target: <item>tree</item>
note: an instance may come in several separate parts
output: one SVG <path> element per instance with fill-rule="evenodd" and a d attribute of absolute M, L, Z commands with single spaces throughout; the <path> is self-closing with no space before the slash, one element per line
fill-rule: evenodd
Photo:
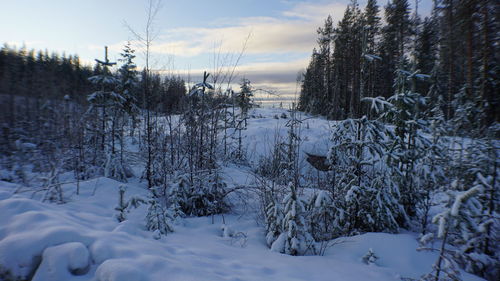
<path fill-rule="evenodd" d="M 400 226 L 397 218 L 405 218 L 406 214 L 400 202 L 400 187 L 391 179 L 392 168 L 386 166 L 389 148 L 385 141 L 392 133 L 384 124 L 377 120 L 369 120 L 364 117 L 359 119 L 349 119 L 339 122 L 334 128 L 332 134 L 332 145 L 328 157 L 333 169 L 334 196 L 337 208 L 336 215 L 339 219 L 339 223 L 345 234 L 349 235 L 369 231 L 381 231 L 396 232 Z"/>
<path fill-rule="evenodd" d="M 279 236 L 273 243 L 271 247 L 272 250 L 287 254 L 294 256 L 303 255 L 309 252 L 315 253 L 315 244 L 314 240 L 308 231 L 305 219 L 305 210 L 304 203 L 298 196 L 296 188 L 292 182 L 289 185 L 290 190 L 283 202 L 284 208 L 284 217 L 282 221 L 282 232 Z"/>
<path fill-rule="evenodd" d="M 173 219 L 168 211 L 164 209 L 164 208 L 154 197 L 149 200 L 149 204 L 148 211 L 146 218 L 146 225 L 147 229 L 154 232 L 154 239 L 160 239 L 162 235 L 166 236 L 169 232 L 173 232 L 173 227 L 171 226 L 171 222 Z"/>
<path fill-rule="evenodd" d="M 240 107 L 242 119 L 244 119 L 245 121 L 245 128 L 247 123 L 246 121 L 248 111 L 252 106 L 251 99 L 253 95 L 253 90 L 249 80 L 247 79 L 242 79 L 240 90 L 236 97 L 236 104 Z"/>
<path fill-rule="evenodd" d="M 365 8 L 363 15 L 363 27 L 361 67 L 361 82 L 360 96 L 361 100 L 365 97 L 374 97 L 380 95 L 376 91 L 377 85 L 379 82 L 379 78 L 376 71 L 377 65 L 381 58 L 377 54 L 378 44 L 381 26 L 379 14 L 379 8 L 377 5 L 376 0 L 369 0 Z M 369 116 L 370 112 L 369 108 L 364 108 L 362 111 L 360 116 L 365 114 Z"/>
<path fill-rule="evenodd" d="M 118 83 L 118 79 L 113 75 L 108 68 L 116 63 L 109 62 L 107 55 L 107 47 L 105 47 L 105 60 L 103 61 L 97 60 L 96 71 L 94 71 L 100 73 L 89 78 L 89 80 L 95 85 L 96 91 L 87 96 L 87 100 L 91 105 L 89 112 L 99 109 L 99 118 L 100 128 L 96 128 L 96 139 L 100 139 L 99 143 L 101 152 L 108 152 L 104 149 L 110 144 L 114 144 L 114 137 L 111 133 L 108 137 L 108 122 L 113 114 L 107 110 L 113 111 L 119 107 L 121 107 L 125 100 L 120 94 L 115 92 L 115 88 Z M 111 146 L 111 153 L 115 153 L 114 146 Z"/>
<path fill-rule="evenodd" d="M 393 85 L 393 81 L 395 81 L 396 70 L 404 68 L 407 59 L 405 55 L 411 30 L 411 23 L 409 15 L 409 5 L 408 0 L 394 0 L 385 5 L 385 20 L 387 24 L 382 29 L 382 37 L 379 50 L 382 60 L 378 70 L 380 75 L 385 78 L 380 80 L 380 87 L 378 91 L 379 95 L 386 97 L 391 96 L 394 92 Z"/>
<path fill-rule="evenodd" d="M 277 199 L 271 198 L 269 203 L 267 207 L 266 205 L 265 212 L 266 238 L 266 242 L 269 248 L 271 248 L 273 244 L 278 238 L 283 231 L 282 229 L 283 223 L 283 215 L 280 203 L 275 200 Z"/>
<path fill-rule="evenodd" d="M 130 26 L 129 29 L 134 36 L 139 42 L 142 45 L 145 59 L 145 65 L 144 70 L 145 74 L 143 80 L 144 85 L 142 88 L 143 104 L 146 111 L 145 121 L 146 139 L 146 165 L 144 173 L 147 181 L 149 189 L 153 188 L 153 173 L 152 168 L 154 160 L 153 143 L 153 128 L 151 112 L 153 99 L 152 101 L 153 94 L 151 91 L 151 67 L 150 63 L 151 55 L 151 47 L 157 35 L 154 28 L 155 20 L 161 6 L 161 0 L 149 0 L 146 9 L 146 22 L 143 33 L 135 32 Z"/>

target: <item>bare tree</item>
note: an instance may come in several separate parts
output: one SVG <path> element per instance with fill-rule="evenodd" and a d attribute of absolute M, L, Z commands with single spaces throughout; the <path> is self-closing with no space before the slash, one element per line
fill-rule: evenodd
<path fill-rule="evenodd" d="M 154 159 L 152 133 L 153 125 L 151 122 L 151 96 L 152 96 L 150 84 L 151 72 L 150 59 L 151 61 L 151 47 L 158 34 L 157 30 L 155 28 L 155 20 L 158 13 L 161 8 L 162 0 L 148 0 L 146 8 L 146 23 L 143 31 L 137 31 L 135 30 L 127 24 L 126 25 L 129 30 L 143 49 L 145 61 L 145 77 L 144 86 L 142 90 L 143 98 L 143 105 L 146 111 L 146 118 L 145 122 L 146 132 L 147 159 L 145 171 L 148 188 L 151 189 L 153 185 L 152 182 L 152 166 Z"/>

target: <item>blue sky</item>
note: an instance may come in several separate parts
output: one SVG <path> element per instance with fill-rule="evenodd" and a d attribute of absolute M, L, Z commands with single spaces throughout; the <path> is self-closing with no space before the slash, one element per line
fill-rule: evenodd
<path fill-rule="evenodd" d="M 226 70 L 232 68 L 248 36 L 245 50 L 236 70 L 237 80 L 243 77 L 249 78 L 255 86 L 274 90 L 283 94 L 295 93 L 297 73 L 306 67 L 316 40 L 316 30 L 330 13 L 336 22 L 341 19 L 344 10 L 349 0 L 335 0 L 331 1 L 317 0 L 304 1 L 288 0 L 215 0 L 206 1 L 196 0 L 163 0 L 154 25 L 158 35 L 154 41 L 152 51 L 154 68 L 167 72 L 189 75 L 191 80 L 195 80 L 203 70 L 214 72 L 216 68 Z M 0 36 L 3 42 L 19 46 L 25 44 L 28 48 L 43 49 L 69 54 L 78 54 L 83 62 L 91 63 L 93 59 L 103 57 L 103 46 L 109 46 L 111 59 L 116 59 L 125 41 L 134 39 L 125 23 L 139 32 L 143 29 L 146 19 L 146 8 L 148 0 L 20 0 L 14 1 L 0 0 L 2 8 L 0 12 Z M 424 14 L 429 11 L 431 0 L 421 0 L 420 4 Z M 137 62 L 140 66 L 143 62 L 139 49 Z M 381 0 L 378 5 L 385 5 L 387 0 Z M 359 1 L 360 5 L 364 7 L 365 1 Z"/>

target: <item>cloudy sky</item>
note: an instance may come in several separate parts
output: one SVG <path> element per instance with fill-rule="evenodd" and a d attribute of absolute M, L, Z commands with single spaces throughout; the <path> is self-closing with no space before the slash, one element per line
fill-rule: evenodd
<path fill-rule="evenodd" d="M 217 69 L 223 68 L 230 69 L 237 63 L 235 81 L 245 77 L 251 80 L 255 87 L 276 91 L 284 96 L 295 93 L 298 73 L 306 67 L 316 40 L 316 30 L 328 15 L 332 15 L 335 23 L 340 19 L 349 0 L 311 0 L 307 1 L 285 0 L 163 0 L 153 26 L 155 37 L 152 48 L 152 57 L 153 67 L 160 70 L 180 74 L 193 81 L 205 70 L 213 73 Z M 68 54 L 78 54 L 83 62 L 92 63 L 94 58 L 103 57 L 103 46 L 109 46 L 111 60 L 119 58 L 118 54 L 126 41 L 135 39 L 128 26 L 141 35 L 145 27 L 147 0 L 20 0 L 14 1 L 0 0 L 2 7 L 0 11 L 0 39 L 9 44 L 37 49 L 46 49 Z M 142 65 L 143 61 L 139 50 L 137 64 Z M 378 4 L 385 5 L 387 0 L 381 0 Z M 358 1 L 362 8 L 366 1 Z M 239 54 L 243 51 L 242 57 L 238 60 Z"/>

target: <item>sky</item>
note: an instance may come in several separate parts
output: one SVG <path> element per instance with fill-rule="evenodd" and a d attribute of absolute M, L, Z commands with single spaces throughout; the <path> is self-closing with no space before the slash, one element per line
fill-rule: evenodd
<path fill-rule="evenodd" d="M 336 23 L 341 19 L 349 0 L 311 0 L 307 1 L 291 0 L 162 0 L 152 26 L 154 37 L 151 50 L 151 67 L 163 72 L 182 75 L 190 83 L 197 82 L 203 72 L 217 73 L 217 69 L 230 72 L 235 69 L 233 82 L 239 82 L 243 77 L 249 79 L 254 87 L 270 91 L 285 98 L 298 92 L 297 81 L 298 74 L 306 68 L 316 41 L 316 30 L 330 14 Z M 3 42 L 20 47 L 24 45 L 29 49 L 46 49 L 67 54 L 78 54 L 83 63 L 93 64 L 95 58 L 103 58 L 105 46 L 109 46 L 109 58 L 116 61 L 126 41 L 136 39 L 131 30 L 144 35 L 149 0 L 0 0 L 0 37 Z M 420 10 L 427 14 L 432 0 L 420 0 Z M 137 45 L 137 65 L 144 66 L 143 53 Z M 379 5 L 384 6 L 388 0 L 379 0 Z M 360 6 L 364 7 L 366 0 L 359 0 Z"/>

